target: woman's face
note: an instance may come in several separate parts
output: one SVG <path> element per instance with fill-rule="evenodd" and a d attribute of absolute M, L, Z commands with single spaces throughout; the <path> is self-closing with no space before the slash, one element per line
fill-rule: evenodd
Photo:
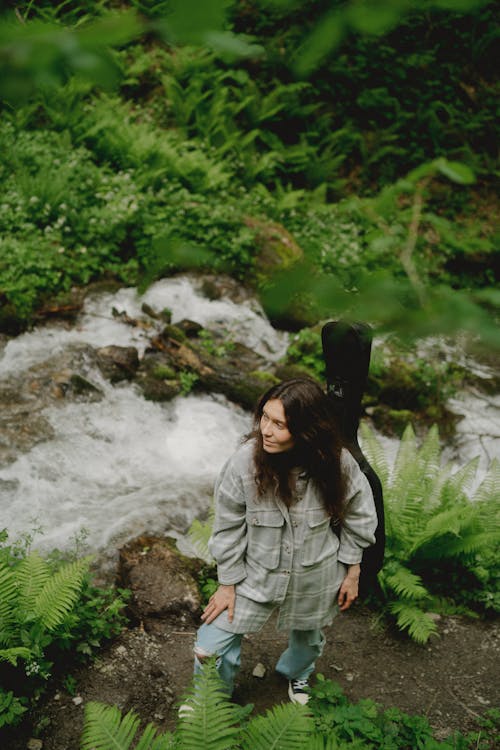
<path fill-rule="evenodd" d="M 275 454 L 284 452 L 290 450 L 294 445 L 294 440 L 288 429 L 283 403 L 278 399 L 270 399 L 265 403 L 260 421 L 260 429 L 263 440 L 263 447 L 265 452 Z"/>

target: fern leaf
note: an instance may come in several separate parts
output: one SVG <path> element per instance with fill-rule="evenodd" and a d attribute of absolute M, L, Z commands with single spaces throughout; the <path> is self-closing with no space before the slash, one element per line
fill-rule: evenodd
<path fill-rule="evenodd" d="M 479 461 L 479 456 L 470 461 L 449 477 L 448 482 L 450 489 L 457 494 L 465 495 L 469 493 L 473 485 L 477 472 Z"/>
<path fill-rule="evenodd" d="M 453 536 L 458 536 L 463 528 L 464 522 L 463 513 L 460 513 L 460 509 L 451 509 L 441 512 L 438 511 L 425 522 L 425 526 L 415 539 L 411 547 L 409 552 L 411 556 L 418 554 L 424 546 L 439 540 L 438 544 L 442 543 L 442 537 L 448 535 Z M 443 545 L 441 557 L 447 557 L 446 547 Z"/>
<path fill-rule="evenodd" d="M 118 708 L 95 702 L 89 702 L 85 708 L 85 715 L 84 726 L 81 741 L 81 750 L 129 750 L 135 740 L 140 721 L 137 715 L 132 710 L 123 717 Z M 157 730 L 152 724 L 148 724 L 137 745 L 135 745 L 135 750 L 167 750 L 172 747 L 170 734 L 159 735 Z"/>
<path fill-rule="evenodd" d="M 433 477 L 440 471 L 440 446 L 438 429 L 434 424 L 429 430 L 418 452 L 419 464 L 422 474 L 428 477 Z"/>
<path fill-rule="evenodd" d="M 428 592 L 419 576 L 413 573 L 407 568 L 398 564 L 392 565 L 388 570 L 382 570 L 380 574 L 386 587 L 390 589 L 399 596 L 402 596 L 408 599 L 420 599 L 428 596 Z"/>
<path fill-rule="evenodd" d="M 0 562 L 0 644 L 9 645 L 11 638 L 11 630 L 15 622 L 14 611 L 18 594 L 16 586 L 16 580 L 13 570 L 6 564 Z"/>
<path fill-rule="evenodd" d="M 396 477 L 406 472 L 408 466 L 414 466 L 415 462 L 415 457 L 417 453 L 417 448 L 415 434 L 412 427 L 409 423 L 404 431 L 397 454 L 394 466 L 393 473 Z"/>
<path fill-rule="evenodd" d="M 29 659 L 32 655 L 31 651 L 27 648 L 23 647 L 13 647 L 6 649 L 0 649 L 0 661 L 6 661 L 13 665 L 13 666 L 17 666 L 17 659 L 20 658 L 25 660 Z"/>
<path fill-rule="evenodd" d="M 500 538 L 498 532 L 481 531 L 481 532 L 464 533 L 463 536 L 451 538 L 445 540 L 433 550 L 433 556 L 438 560 L 441 553 L 441 557 L 452 557 L 468 556 L 493 549 L 498 549 Z"/>
<path fill-rule="evenodd" d="M 28 611 L 32 610 L 36 600 L 45 585 L 50 578 L 51 572 L 48 564 L 35 551 L 21 561 L 16 570 L 16 576 L 19 594 L 19 603 L 22 608 Z"/>
<path fill-rule="evenodd" d="M 244 739 L 242 745 L 243 750 L 277 750 L 281 748 L 287 748 L 287 750 L 303 750 L 305 744 L 313 729 L 313 721 L 302 706 L 290 703 L 275 706 L 264 715 L 253 718 L 248 724 L 244 731 Z"/>
<path fill-rule="evenodd" d="M 190 748 L 202 748 L 206 750 L 229 750 L 235 746 L 239 731 L 237 726 L 238 708 L 228 700 L 224 686 L 217 672 L 214 658 L 206 661 L 200 673 L 195 675 L 190 695 L 193 710 L 181 718 L 175 737 L 179 738 L 181 747 Z"/>
<path fill-rule="evenodd" d="M 206 522 L 202 522 L 197 519 L 194 519 L 189 529 L 188 534 L 189 539 L 197 555 L 207 563 L 214 563 L 214 559 L 210 553 L 208 545 L 211 534 L 212 534 L 214 517 L 212 512 L 209 518 Z"/>
<path fill-rule="evenodd" d="M 497 507 L 500 502 L 500 462 L 495 458 L 490 465 L 487 473 L 474 495 L 474 501 L 477 502 L 489 501 L 495 504 Z"/>
<path fill-rule="evenodd" d="M 407 630 L 410 637 L 418 643 L 425 644 L 432 635 L 437 633 L 437 626 L 433 619 L 426 613 L 414 605 L 401 601 L 390 603 L 389 610 L 396 616 L 397 624 L 401 630 Z"/>
<path fill-rule="evenodd" d="M 377 438 L 374 431 L 365 423 L 361 421 L 360 428 L 360 433 L 362 440 L 363 451 L 374 470 L 377 474 L 383 486 L 386 487 L 389 481 L 389 465 L 383 448 L 380 442 Z"/>
<path fill-rule="evenodd" d="M 53 629 L 62 622 L 67 613 L 72 609 L 79 595 L 82 586 L 84 574 L 88 571 L 89 559 L 85 558 L 68 564 L 56 572 L 45 584 L 43 588 L 39 593 L 33 605 L 33 613 L 49 631 Z"/>

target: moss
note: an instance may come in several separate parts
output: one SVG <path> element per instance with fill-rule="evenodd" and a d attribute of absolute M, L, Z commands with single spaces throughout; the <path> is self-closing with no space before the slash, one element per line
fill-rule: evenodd
<path fill-rule="evenodd" d="M 255 380 L 260 381 L 262 384 L 263 388 L 270 388 L 280 382 L 280 379 L 273 374 L 265 371 L 256 370 L 249 373 L 249 376 Z"/>
<path fill-rule="evenodd" d="M 153 369 L 151 374 L 155 378 L 161 380 L 176 380 L 176 374 L 175 370 L 171 367 L 161 364 L 157 364 Z"/>

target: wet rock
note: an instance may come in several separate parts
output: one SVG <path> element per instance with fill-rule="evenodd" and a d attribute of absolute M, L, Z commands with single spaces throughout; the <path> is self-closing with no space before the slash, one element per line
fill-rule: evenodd
<path fill-rule="evenodd" d="M 141 311 L 153 319 L 162 321 L 167 324 L 171 324 L 172 312 L 169 308 L 165 308 L 159 312 L 155 310 L 149 305 L 147 303 L 143 303 L 141 307 Z"/>
<path fill-rule="evenodd" d="M 119 561 L 119 575 L 120 585 L 124 586 L 132 591 L 132 598 L 128 608 L 135 619 L 144 623 L 147 630 L 150 624 L 154 630 L 154 620 L 165 619 L 184 622 L 187 620 L 195 622 L 200 614 L 201 600 L 195 576 L 202 563 L 184 556 L 178 551 L 174 540 L 143 536 L 134 540 L 120 550 Z"/>
<path fill-rule="evenodd" d="M 104 376 L 113 383 L 132 379 L 139 365 L 139 359 L 136 347 L 123 347 L 111 345 L 101 348 L 97 352 L 97 362 Z"/>
<path fill-rule="evenodd" d="M 189 338 L 193 338 L 197 337 L 199 333 L 203 330 L 203 326 L 196 322 L 188 319 L 184 319 L 179 322 L 175 325 Z"/>

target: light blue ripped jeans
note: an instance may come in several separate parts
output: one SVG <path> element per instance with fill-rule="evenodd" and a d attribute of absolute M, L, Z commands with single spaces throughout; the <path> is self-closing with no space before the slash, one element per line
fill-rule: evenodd
<path fill-rule="evenodd" d="M 195 657 L 195 673 L 200 672 L 202 658 L 217 654 L 217 668 L 221 678 L 227 686 L 229 696 L 233 693 L 234 681 L 240 665 L 241 642 L 243 635 L 224 631 L 212 623 L 208 624 L 203 623 L 198 630 L 194 649 Z M 281 655 L 276 665 L 276 670 L 289 680 L 296 679 L 307 679 L 314 670 L 315 661 L 322 653 L 325 641 L 322 631 L 317 629 L 303 631 L 299 630 L 290 630 L 288 646 Z"/>

